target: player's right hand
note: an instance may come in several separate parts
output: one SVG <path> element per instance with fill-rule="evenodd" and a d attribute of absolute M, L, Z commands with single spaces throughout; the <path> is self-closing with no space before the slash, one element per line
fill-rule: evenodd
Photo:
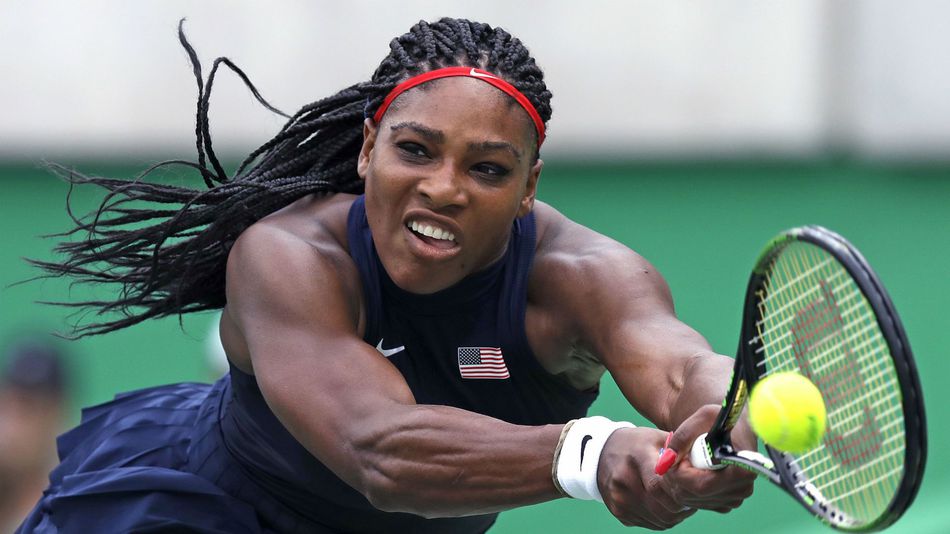
<path fill-rule="evenodd" d="M 654 472 L 658 450 L 663 447 L 667 434 L 659 430 L 645 427 L 617 429 L 608 439 L 601 454 L 598 469 L 598 485 L 605 504 L 613 515 L 625 526 L 638 526 L 654 530 L 663 530 L 673 527 L 697 511 L 687 507 L 675 497 L 669 482 Z"/>
<path fill-rule="evenodd" d="M 668 447 L 679 453 L 678 459 L 664 477 L 673 488 L 680 501 L 691 507 L 726 513 L 738 507 L 752 494 L 756 477 L 751 471 L 734 466 L 719 470 L 707 470 L 695 468 L 688 460 L 689 451 L 697 437 L 711 428 L 721 410 L 719 405 L 705 405 L 680 424 L 671 436 Z M 743 417 L 732 431 L 733 443 L 741 449 L 748 450 L 756 450 L 756 439 Z"/>

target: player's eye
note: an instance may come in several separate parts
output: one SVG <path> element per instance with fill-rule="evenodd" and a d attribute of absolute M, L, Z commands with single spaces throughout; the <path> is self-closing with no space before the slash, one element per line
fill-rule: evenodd
<path fill-rule="evenodd" d="M 427 150 L 421 145 L 414 142 L 404 141 L 398 143 L 396 145 L 403 156 L 413 159 L 420 159 L 429 157 Z"/>
<path fill-rule="evenodd" d="M 510 174 L 510 169 L 495 163 L 485 162 L 476 164 L 472 167 L 472 171 L 476 173 L 482 177 L 496 182 L 501 180 Z"/>

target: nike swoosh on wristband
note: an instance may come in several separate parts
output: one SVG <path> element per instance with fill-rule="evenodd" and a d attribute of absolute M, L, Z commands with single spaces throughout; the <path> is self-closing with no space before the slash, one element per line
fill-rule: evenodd
<path fill-rule="evenodd" d="M 384 340 L 382 338 L 377 345 L 376 348 L 382 355 L 388 358 L 402 351 L 406 348 L 403 346 L 401 346 L 389 349 L 384 349 L 382 346 Z"/>
<path fill-rule="evenodd" d="M 588 434 L 583 437 L 581 441 L 580 457 L 580 461 L 579 468 L 582 469 L 584 456 L 586 447 L 589 441 L 592 440 L 592 436 Z"/>
<path fill-rule="evenodd" d="M 475 70 L 475 68 L 471 68 L 470 73 L 469 71 L 469 76 L 475 77 L 490 78 L 498 79 L 497 77 L 492 75 L 480 73 Z"/>

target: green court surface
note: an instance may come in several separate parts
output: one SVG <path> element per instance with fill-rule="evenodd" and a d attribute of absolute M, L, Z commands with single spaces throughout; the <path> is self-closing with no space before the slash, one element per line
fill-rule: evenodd
<path fill-rule="evenodd" d="M 950 291 L 950 166 L 869 165 L 852 162 L 586 164 L 554 161 L 546 163 L 538 196 L 579 222 L 623 242 L 650 260 L 664 275 L 672 289 L 680 317 L 705 335 L 717 351 L 730 355 L 735 349 L 740 319 L 739 314 L 749 270 L 764 243 L 784 228 L 817 223 L 843 234 L 863 252 L 888 289 L 903 320 L 917 360 L 929 416 L 929 443 L 942 443 L 948 439 L 941 407 L 950 404 L 950 389 L 943 387 L 941 376 L 950 376 L 950 362 L 945 347 L 950 320 L 943 310 Z M 36 300 L 56 300 L 89 293 L 60 279 L 10 285 L 36 274 L 20 257 L 50 258 L 51 241 L 37 236 L 67 228 L 64 206 L 65 184 L 29 165 L 0 166 L 0 345 L 20 332 L 62 330 L 69 310 L 36 304 Z M 212 378 L 203 353 L 210 314 L 186 315 L 181 326 L 176 318 L 148 323 L 118 333 L 67 343 L 75 376 L 73 420 L 78 420 L 79 407 L 109 399 L 116 392 L 169 382 Z M 675 532 L 760 532 L 766 529 L 772 534 L 828 531 L 780 491 L 759 480 L 755 495 L 740 509 L 726 516 L 702 511 L 676 528 Z M 561 500 L 502 514 L 494 533 L 627 531 L 598 503 Z M 932 453 L 920 495 L 908 514 L 889 533 L 933 533 L 950 531 L 950 465 Z M 611 380 L 606 379 L 592 413 L 644 423 L 624 401 Z M 132 166 L 78 164 L 84 170 L 126 177 L 146 164 Z M 79 207 L 91 207 L 96 190 L 78 190 L 75 195 Z M 101 288 L 93 294 L 108 296 Z"/>

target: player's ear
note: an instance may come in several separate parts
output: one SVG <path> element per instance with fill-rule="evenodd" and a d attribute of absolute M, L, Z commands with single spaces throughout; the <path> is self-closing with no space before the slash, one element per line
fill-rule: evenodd
<path fill-rule="evenodd" d="M 536 196 L 537 187 L 543 165 L 543 161 L 539 158 L 530 169 L 524 194 L 521 200 L 518 212 L 517 217 L 523 217 L 532 211 Z"/>
<path fill-rule="evenodd" d="M 372 156 L 372 152 L 374 148 L 378 129 L 377 125 L 371 117 L 367 117 L 364 121 L 363 126 L 363 143 L 358 157 L 357 172 L 361 179 L 365 180 L 368 167 Z"/>

